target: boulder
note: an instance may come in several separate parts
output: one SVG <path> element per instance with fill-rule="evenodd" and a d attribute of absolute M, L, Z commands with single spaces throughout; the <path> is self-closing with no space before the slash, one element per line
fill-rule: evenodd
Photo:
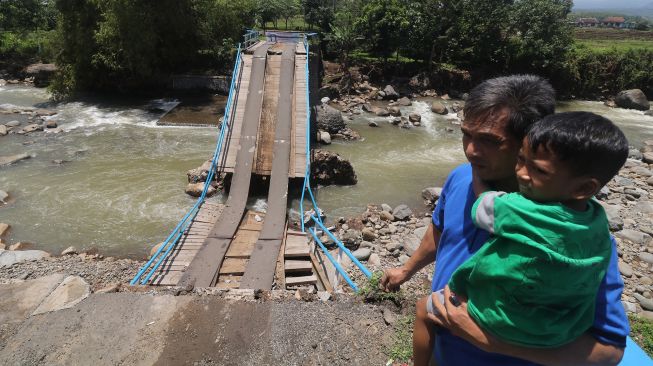
<path fill-rule="evenodd" d="M 369 121 L 368 124 L 368 126 L 373 127 L 379 127 L 378 123 L 374 121 Z"/>
<path fill-rule="evenodd" d="M 6 156 L 0 156 L 0 166 L 9 165 L 17 162 L 22 160 L 29 159 L 31 156 L 28 154 L 16 154 L 18 155 Z"/>
<path fill-rule="evenodd" d="M 78 254 L 78 253 L 77 249 L 73 246 L 70 246 L 62 251 L 61 254 L 62 256 L 69 255 L 73 255 Z"/>
<path fill-rule="evenodd" d="M 646 111 L 650 109 L 650 104 L 642 90 L 638 89 L 632 89 L 619 92 L 615 99 L 616 105 L 622 108 L 633 109 L 639 110 Z"/>
<path fill-rule="evenodd" d="M 344 246 L 348 248 L 358 248 L 358 247 L 362 241 L 362 239 L 361 232 L 354 229 L 350 229 L 345 231 L 342 235 L 340 239 Z"/>
<path fill-rule="evenodd" d="M 58 122 L 57 124 L 56 120 L 49 120 L 45 122 L 45 127 L 49 129 L 53 129 L 58 127 Z"/>
<path fill-rule="evenodd" d="M 375 108 L 371 106 L 372 105 L 368 103 L 364 103 L 361 108 L 362 108 L 362 110 L 369 113 L 373 113 L 375 112 Z"/>
<path fill-rule="evenodd" d="M 653 152 L 646 152 L 642 154 L 642 161 L 648 164 L 653 164 Z"/>
<path fill-rule="evenodd" d="M 352 165 L 349 161 L 342 158 L 339 154 L 325 150 L 315 149 L 314 152 L 314 161 L 311 165 L 312 175 L 315 183 L 322 185 L 330 185 L 334 184 L 339 185 L 353 185 L 357 183 L 357 178 Z"/>
<path fill-rule="evenodd" d="M 362 236 L 364 240 L 368 241 L 372 241 L 376 239 L 377 237 L 376 233 L 371 229 L 366 227 L 362 231 Z"/>
<path fill-rule="evenodd" d="M 649 299 L 639 294 L 635 293 L 634 292 L 633 297 L 635 297 L 642 307 L 642 308 L 650 311 L 653 310 L 653 299 Z"/>
<path fill-rule="evenodd" d="M 28 250 L 31 245 L 30 243 L 24 242 L 17 242 L 16 244 L 10 245 L 8 249 L 11 251 L 15 251 Z"/>
<path fill-rule="evenodd" d="M 442 188 L 438 187 L 428 187 L 430 188 L 425 188 L 422 192 L 422 197 L 426 200 L 430 202 L 434 202 L 440 197 L 442 190 Z"/>
<path fill-rule="evenodd" d="M 9 199 L 9 194 L 6 192 L 2 190 L 0 190 L 0 203 L 7 203 L 8 197 Z"/>
<path fill-rule="evenodd" d="M 379 255 L 376 253 L 372 253 L 368 259 L 368 265 L 377 267 L 381 265 L 381 263 Z"/>
<path fill-rule="evenodd" d="M 372 254 L 370 249 L 368 248 L 360 248 L 353 252 L 352 251 L 353 256 L 360 261 L 366 261 L 371 255 Z"/>
<path fill-rule="evenodd" d="M 33 315 L 45 313 L 70 308 L 87 298 L 90 294 L 90 286 L 83 278 L 76 276 L 69 276 L 64 279 L 62 283 L 50 293 L 32 314 Z"/>
<path fill-rule="evenodd" d="M 458 102 L 454 102 L 451 107 L 451 108 L 454 113 L 457 113 L 463 109 L 463 106 Z"/>
<path fill-rule="evenodd" d="M 55 64 L 48 64 L 36 63 L 38 64 L 33 64 L 26 67 L 25 72 L 28 77 L 34 77 L 34 85 L 38 87 L 44 87 L 48 85 L 53 76 L 56 72 L 57 68 Z"/>
<path fill-rule="evenodd" d="M 383 98 L 387 100 L 397 100 L 400 96 L 391 85 L 386 85 L 386 86 L 383 90 L 384 95 Z"/>
<path fill-rule="evenodd" d="M 648 110 L 643 113 L 647 116 L 652 116 L 653 118 L 653 110 Z"/>
<path fill-rule="evenodd" d="M 12 266 L 13 264 L 28 261 L 35 261 L 50 256 L 50 254 L 44 251 L 38 250 L 9 251 L 8 251 L 4 250 L 5 251 L 0 251 L 0 268 Z"/>
<path fill-rule="evenodd" d="M 398 107 L 394 106 L 388 108 L 388 112 L 389 112 L 391 116 L 398 117 L 402 115 L 401 111 Z"/>
<path fill-rule="evenodd" d="M 392 212 L 392 207 L 389 205 L 385 203 L 382 203 L 381 205 L 381 209 L 384 211 L 388 212 Z"/>
<path fill-rule="evenodd" d="M 334 134 L 347 127 L 340 111 L 330 106 L 326 105 L 322 105 L 317 108 L 317 128 L 324 131 Z"/>
<path fill-rule="evenodd" d="M 189 183 L 194 183 L 205 182 L 208 176 L 209 169 L 211 168 L 211 160 L 206 160 L 200 167 L 193 169 L 187 171 L 187 177 Z"/>
<path fill-rule="evenodd" d="M 7 126 L 9 128 L 16 127 L 21 125 L 21 122 L 16 120 L 8 122 L 4 125 Z"/>
<path fill-rule="evenodd" d="M 418 123 L 421 122 L 421 115 L 417 113 L 410 113 L 409 116 L 409 121 L 414 123 Z"/>
<path fill-rule="evenodd" d="M 320 98 L 321 99 L 325 97 L 327 97 L 331 99 L 332 100 L 338 98 L 340 94 L 340 92 L 337 86 L 333 85 L 325 85 L 319 89 L 318 94 Z"/>
<path fill-rule="evenodd" d="M 21 134 L 26 134 L 38 131 L 43 131 L 43 125 L 37 124 L 30 124 L 26 126 L 22 129 L 22 130 L 17 133 Z"/>
<path fill-rule="evenodd" d="M 618 267 L 620 272 L 624 277 L 628 278 L 632 276 L 633 275 L 633 271 L 632 267 L 628 264 L 620 260 L 618 263 Z"/>
<path fill-rule="evenodd" d="M 8 130 L 7 126 L 3 125 L 0 125 L 0 136 L 6 136 L 8 134 Z"/>
<path fill-rule="evenodd" d="M 189 183 L 185 189 L 185 193 L 193 197 L 200 197 L 204 189 L 205 182 L 202 182 L 198 183 Z M 217 192 L 216 188 L 212 186 L 209 186 L 206 197 L 209 197 L 213 195 Z"/>
<path fill-rule="evenodd" d="M 5 235 L 8 231 L 10 227 L 11 226 L 5 223 L 0 223 L 0 237 Z"/>
<path fill-rule="evenodd" d="M 448 114 L 448 111 L 446 107 L 441 103 L 436 101 L 435 100 L 432 104 L 431 108 L 432 112 L 436 113 L 437 114 L 444 115 Z"/>
<path fill-rule="evenodd" d="M 390 113 L 388 109 L 384 108 L 378 108 L 378 107 L 373 109 L 376 116 L 382 117 L 386 117 L 390 115 Z"/>
<path fill-rule="evenodd" d="M 406 97 L 401 97 L 397 102 L 399 105 L 404 106 L 411 106 L 412 104 L 411 100 L 410 99 Z"/>
<path fill-rule="evenodd" d="M 328 131 L 320 131 L 322 130 L 318 131 L 317 138 L 318 142 L 320 142 L 326 145 L 327 145 L 331 144 L 332 141 L 331 136 Z"/>
<path fill-rule="evenodd" d="M 412 210 L 406 205 L 402 204 L 395 207 L 392 213 L 394 217 L 398 220 L 405 220 L 409 218 L 412 214 Z"/>
<path fill-rule="evenodd" d="M 382 211 L 380 214 L 380 218 L 384 221 L 386 221 L 391 222 L 395 220 L 394 216 L 390 212 L 386 211 Z"/>
<path fill-rule="evenodd" d="M 636 230 L 630 229 L 625 229 L 613 234 L 617 237 L 622 239 L 627 240 L 633 243 L 642 245 L 648 243 L 651 238 L 651 236 L 645 233 Z"/>

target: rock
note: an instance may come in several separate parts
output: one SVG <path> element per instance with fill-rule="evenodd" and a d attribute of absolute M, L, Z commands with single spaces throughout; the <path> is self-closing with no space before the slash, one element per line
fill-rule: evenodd
<path fill-rule="evenodd" d="M 652 164 L 653 162 L 653 152 L 647 152 L 642 154 L 642 161 L 648 164 Z"/>
<path fill-rule="evenodd" d="M 643 311 L 639 313 L 638 314 L 638 315 L 644 318 L 649 320 L 653 320 L 653 312 L 651 311 Z"/>
<path fill-rule="evenodd" d="M 44 87 L 48 85 L 51 79 L 56 72 L 57 68 L 55 64 L 48 64 L 36 63 L 38 64 L 33 64 L 26 67 L 25 72 L 28 77 L 34 77 L 34 85 L 38 87 Z"/>
<path fill-rule="evenodd" d="M 83 278 L 76 276 L 67 276 L 64 280 L 39 306 L 32 314 L 33 315 L 70 308 L 87 298 L 90 294 L 90 286 Z"/>
<path fill-rule="evenodd" d="M 350 248 L 357 248 L 360 244 L 362 240 L 361 232 L 358 231 L 354 229 L 350 229 L 345 231 L 340 239 L 341 239 L 341 241 L 345 247 Z"/>
<path fill-rule="evenodd" d="M 363 103 L 361 109 L 364 111 L 370 113 L 374 113 L 375 111 L 375 109 L 368 103 Z"/>
<path fill-rule="evenodd" d="M 653 310 L 653 300 L 636 293 L 634 293 L 633 296 L 639 302 L 642 307 L 643 308 L 647 310 Z"/>
<path fill-rule="evenodd" d="M 5 223 L 0 223 L 0 237 L 5 235 L 9 229 L 10 227 L 11 226 Z"/>
<path fill-rule="evenodd" d="M 377 116 L 382 117 L 386 117 L 390 115 L 390 112 L 385 108 L 374 108 L 374 114 Z"/>
<path fill-rule="evenodd" d="M 368 259 L 367 263 L 371 266 L 377 266 L 375 267 L 381 266 L 381 261 L 379 255 L 376 253 L 372 253 Z"/>
<path fill-rule="evenodd" d="M 45 127 L 49 129 L 53 129 L 58 127 L 58 125 L 56 121 L 54 120 L 49 120 L 45 123 Z"/>
<path fill-rule="evenodd" d="M 372 254 L 370 249 L 368 248 L 359 248 L 352 253 L 357 260 L 362 261 L 366 261 L 371 255 Z"/>
<path fill-rule="evenodd" d="M 622 108 L 633 109 L 639 110 L 646 111 L 650 109 L 650 104 L 645 95 L 640 89 L 632 89 L 619 92 L 615 99 L 616 105 Z"/>
<path fill-rule="evenodd" d="M 36 250 L 12 251 L 8 251 L 0 251 L 0 267 L 8 267 L 14 265 L 12 264 L 28 261 L 34 261 L 42 259 L 50 256 L 50 254 L 44 251 Z"/>
<path fill-rule="evenodd" d="M 6 126 L 4 125 L 0 125 L 0 136 L 6 136 L 8 134 L 8 130 Z"/>
<path fill-rule="evenodd" d="M 353 185 L 357 183 L 357 178 L 353 168 L 350 162 L 342 158 L 339 154 L 325 150 L 315 149 L 314 152 L 314 161 L 311 165 L 312 174 L 315 184 L 328 185 L 334 184 L 339 185 Z"/>
<path fill-rule="evenodd" d="M 435 100 L 432 104 L 431 108 L 432 112 L 436 113 L 437 114 L 444 115 L 448 114 L 448 111 L 446 107 L 441 103 L 436 101 Z"/>
<path fill-rule="evenodd" d="M 368 126 L 373 127 L 377 127 L 379 126 L 377 122 L 373 121 L 369 121 L 368 124 Z"/>
<path fill-rule="evenodd" d="M 417 122 L 421 122 L 421 115 L 417 113 L 410 113 L 409 116 L 409 121 L 414 123 Z"/>
<path fill-rule="evenodd" d="M 452 111 L 455 113 L 457 113 L 463 109 L 462 105 L 458 102 L 454 102 L 451 107 Z"/>
<path fill-rule="evenodd" d="M 410 257 L 404 254 L 403 254 L 401 255 L 400 255 L 398 259 L 399 261 L 402 265 L 406 263 L 410 258 Z"/>
<path fill-rule="evenodd" d="M 643 159 L 643 155 L 639 150 L 635 149 L 629 149 L 628 158 L 633 159 L 641 160 Z"/>
<path fill-rule="evenodd" d="M 646 214 L 653 214 L 653 203 L 652 203 L 648 201 L 639 201 L 633 208 L 634 211 Z"/>
<path fill-rule="evenodd" d="M 376 233 L 371 229 L 366 227 L 362 230 L 362 234 L 363 240 L 370 241 L 372 241 L 376 239 L 377 237 Z"/>
<path fill-rule="evenodd" d="M 392 213 L 386 211 L 382 211 L 380 214 L 380 218 L 384 221 L 386 221 L 391 222 L 395 220 L 395 218 Z"/>
<path fill-rule="evenodd" d="M 403 242 L 404 249 L 407 255 L 412 256 L 417 249 L 419 248 L 421 241 L 422 238 L 417 236 L 413 233 L 414 234 L 409 234 L 404 237 Z"/>
<path fill-rule="evenodd" d="M 393 106 L 388 108 L 388 112 L 389 112 L 391 116 L 398 117 L 402 115 L 402 114 L 399 108 L 395 106 Z"/>
<path fill-rule="evenodd" d="M 604 204 L 603 206 L 606 213 L 608 219 L 609 225 L 611 231 L 618 231 L 623 229 L 624 222 L 619 212 L 622 206 Z"/>
<path fill-rule="evenodd" d="M 611 99 L 609 99 L 604 102 L 604 105 L 608 107 L 613 108 L 617 107 L 616 103 Z"/>
<path fill-rule="evenodd" d="M 381 205 L 381 209 L 384 211 L 388 212 L 392 212 L 392 207 L 389 205 L 385 203 L 382 203 Z"/>
<path fill-rule="evenodd" d="M 430 188 L 425 188 L 422 192 L 422 197 L 426 200 L 430 201 L 431 202 L 435 202 L 440 196 L 442 191 L 442 187 L 428 187 Z"/>
<path fill-rule="evenodd" d="M 331 139 L 331 135 L 326 131 L 318 131 L 318 141 L 326 145 L 327 145 L 331 144 L 332 140 Z"/>
<path fill-rule="evenodd" d="M 65 249 L 61 252 L 61 256 L 78 254 L 78 252 L 74 246 L 71 246 Z"/>
<path fill-rule="evenodd" d="M 405 220 L 409 218 L 412 214 L 412 210 L 406 205 L 404 204 L 398 205 L 400 206 L 395 207 L 392 213 L 394 217 L 398 220 Z"/>
<path fill-rule="evenodd" d="M 4 125 L 9 128 L 16 127 L 21 125 L 21 122 L 16 120 L 5 123 L 7 124 Z"/>
<path fill-rule="evenodd" d="M 16 154 L 18 155 L 6 156 L 0 156 L 0 166 L 9 165 L 17 162 L 22 160 L 29 159 L 31 156 L 28 154 Z"/>
<path fill-rule="evenodd" d="M 30 124 L 26 126 L 18 133 L 26 134 L 38 131 L 43 131 L 43 125 L 37 124 Z"/>
<path fill-rule="evenodd" d="M 322 98 L 321 99 L 321 104 L 328 104 L 330 100 L 330 98 L 328 97 L 324 97 Z"/>
<path fill-rule="evenodd" d="M 24 321 L 63 280 L 65 275 L 59 274 L 54 274 L 26 281 L 21 281 L 5 284 L 0 287 L 0 307 L 2 310 L 0 313 L 0 324 L 16 323 Z"/>
<path fill-rule="evenodd" d="M 193 169 L 187 171 L 187 177 L 189 183 L 194 183 L 205 182 L 208 176 L 208 173 L 210 169 L 212 164 L 212 160 L 206 160 L 200 167 Z"/>
<path fill-rule="evenodd" d="M 193 197 L 200 197 L 204 189 L 205 183 L 206 182 L 201 182 L 199 183 L 189 183 L 185 189 L 185 193 Z M 209 197 L 213 195 L 217 192 L 216 188 L 210 185 L 207 191 L 207 192 L 206 196 Z"/>
<path fill-rule="evenodd" d="M 0 241 L 0 251 L 2 251 L 6 249 L 6 246 L 4 242 L 3 243 L 1 239 Z"/>
<path fill-rule="evenodd" d="M 653 254 L 647 252 L 643 252 L 638 254 L 639 259 L 650 264 L 653 264 Z"/>
<path fill-rule="evenodd" d="M 649 111 L 645 111 L 644 114 L 647 116 L 653 116 L 653 110 L 647 110 Z"/>
<path fill-rule="evenodd" d="M 395 324 L 398 318 L 397 315 L 393 312 L 386 308 L 382 311 L 384 321 L 387 325 L 391 326 Z"/>
<path fill-rule="evenodd" d="M 410 99 L 406 97 L 401 97 L 397 102 L 399 105 L 404 106 L 411 106 L 412 104 L 411 100 Z"/>
<path fill-rule="evenodd" d="M 31 245 L 31 244 L 26 242 L 18 242 L 14 244 L 9 246 L 9 250 L 12 251 L 28 250 Z"/>
<path fill-rule="evenodd" d="M 620 260 L 618 263 L 618 267 L 620 272 L 624 277 L 628 278 L 632 276 L 633 275 L 633 271 L 632 267 L 628 264 Z"/>
<path fill-rule="evenodd" d="M 391 85 L 386 85 L 386 86 L 383 90 L 384 95 L 383 98 L 383 99 L 390 100 L 397 100 L 400 96 Z"/>
<path fill-rule="evenodd" d="M 651 236 L 642 232 L 630 229 L 624 229 L 614 234 L 615 236 L 632 242 L 633 243 L 642 245 L 647 243 L 651 238 Z"/>
<path fill-rule="evenodd" d="M 95 290 L 95 294 L 114 293 L 119 291 L 121 285 L 119 284 L 121 283 L 113 283 L 106 286 L 96 291 Z"/>
<path fill-rule="evenodd" d="M 345 122 L 340 111 L 334 108 L 327 105 L 322 105 L 317 108 L 317 129 L 325 131 L 331 134 L 335 134 L 346 127 Z"/>
<path fill-rule="evenodd" d="M 637 305 L 631 302 L 622 301 L 622 304 L 625 310 L 630 313 L 635 313 L 637 309 Z"/>
<path fill-rule="evenodd" d="M 330 300 L 332 295 L 327 291 L 318 291 L 317 294 L 317 298 L 321 301 L 325 302 Z"/>
<path fill-rule="evenodd" d="M 318 94 L 320 98 L 328 97 L 332 100 L 337 98 L 340 96 L 340 92 L 337 86 L 329 84 L 325 85 L 319 89 Z"/>

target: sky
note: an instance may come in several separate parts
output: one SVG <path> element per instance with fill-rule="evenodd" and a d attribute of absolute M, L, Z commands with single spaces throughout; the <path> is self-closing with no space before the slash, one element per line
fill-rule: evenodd
<path fill-rule="evenodd" d="M 607 9 L 612 8 L 612 9 L 616 8 L 621 9 L 640 8 L 647 5 L 652 5 L 649 7 L 653 7 L 653 0 L 574 0 L 574 8 L 603 8 Z"/>

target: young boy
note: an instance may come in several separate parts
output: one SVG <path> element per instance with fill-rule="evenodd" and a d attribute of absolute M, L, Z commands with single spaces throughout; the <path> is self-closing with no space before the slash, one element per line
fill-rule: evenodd
<path fill-rule="evenodd" d="M 611 244 L 606 215 L 601 205 L 592 198 L 617 173 L 627 158 L 628 144 L 622 132 L 608 120 L 590 112 L 568 112 L 549 116 L 534 124 L 523 142 L 516 168 L 520 193 L 488 192 L 482 193 L 472 208 L 472 219 L 476 226 L 490 232 L 492 236 L 485 245 L 454 272 L 449 284 L 452 291 L 468 297 L 467 312 L 480 327 L 505 342 L 528 347 L 556 347 L 572 341 L 590 328 L 594 319 L 595 297 L 610 260 Z M 433 301 L 443 301 L 439 290 L 427 298 L 427 311 L 434 313 Z M 486 190 L 480 182 L 475 180 L 474 190 L 478 194 Z"/>

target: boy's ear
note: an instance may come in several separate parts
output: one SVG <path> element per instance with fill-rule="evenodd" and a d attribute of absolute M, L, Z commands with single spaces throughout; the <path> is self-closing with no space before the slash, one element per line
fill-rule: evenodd
<path fill-rule="evenodd" d="M 573 198 L 577 200 L 585 200 L 589 199 L 598 193 L 602 187 L 602 184 L 595 178 L 583 178 L 577 185 L 572 193 Z"/>

